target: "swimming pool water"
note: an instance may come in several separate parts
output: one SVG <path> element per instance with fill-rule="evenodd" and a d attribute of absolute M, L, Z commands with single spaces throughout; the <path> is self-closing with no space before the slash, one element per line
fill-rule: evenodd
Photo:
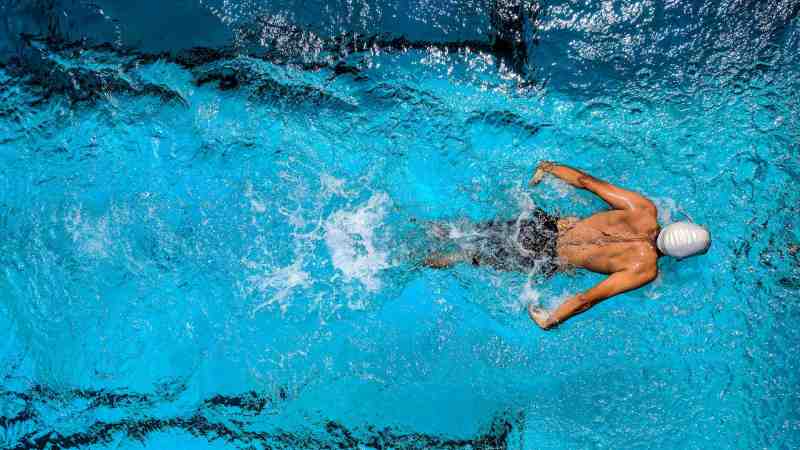
<path fill-rule="evenodd" d="M 800 237 L 798 233 L 800 150 L 797 6 L 780 4 L 767 28 L 764 8 L 753 6 L 756 23 L 745 22 L 747 7 L 714 22 L 690 22 L 694 4 L 631 3 L 608 5 L 547 4 L 534 22 L 538 44 L 530 43 L 524 74 L 486 49 L 460 45 L 370 45 L 351 52 L 307 51 L 298 58 L 216 49 L 154 53 L 112 45 L 64 45 L 35 37 L 0 69 L 0 284 L 0 444 L 5 448 L 795 448 L 800 447 L 800 302 Z M 710 228 L 714 242 L 707 255 L 680 262 L 665 260 L 654 284 L 608 301 L 549 333 L 536 328 L 523 310 L 530 300 L 550 305 L 601 280 L 601 276 L 579 272 L 548 278 L 462 266 L 446 271 L 423 270 L 418 263 L 431 244 L 421 223 L 519 217 L 537 206 L 561 214 L 585 215 L 605 206 L 600 200 L 552 180 L 532 189 L 526 186 L 533 169 L 543 158 L 569 164 L 654 198 L 663 224 L 687 215 Z"/>

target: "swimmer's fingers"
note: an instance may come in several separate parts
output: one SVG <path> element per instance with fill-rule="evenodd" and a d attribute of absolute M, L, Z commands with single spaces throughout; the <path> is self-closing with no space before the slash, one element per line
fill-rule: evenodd
<path fill-rule="evenodd" d="M 538 306 L 531 303 L 528 308 L 529 317 L 539 326 L 544 330 L 550 329 L 552 325 L 549 323 L 550 313 L 546 310 Z"/>
<path fill-rule="evenodd" d="M 539 184 L 547 172 L 553 165 L 553 163 L 549 161 L 541 161 L 538 166 L 533 176 L 529 182 L 529 186 L 533 186 Z"/>
<path fill-rule="evenodd" d="M 530 179 L 529 184 L 531 187 L 539 184 L 544 176 L 545 174 L 545 170 L 540 167 L 538 168 L 537 168 L 532 178 Z"/>

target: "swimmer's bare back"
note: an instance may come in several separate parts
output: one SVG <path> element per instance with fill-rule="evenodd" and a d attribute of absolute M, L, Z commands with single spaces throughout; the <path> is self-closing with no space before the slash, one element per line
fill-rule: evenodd
<path fill-rule="evenodd" d="M 637 193 L 620 188 L 573 168 L 545 161 L 539 164 L 530 182 L 531 186 L 538 184 L 547 174 L 554 176 L 577 188 L 585 189 L 597 195 L 613 209 L 598 213 L 584 219 L 561 219 L 558 224 L 557 253 L 560 261 L 566 265 L 609 275 L 606 279 L 587 291 L 570 297 L 550 313 L 532 304 L 527 308 L 531 318 L 543 329 L 547 330 L 589 309 L 601 301 L 650 283 L 658 275 L 657 260 L 661 256 L 655 242 L 659 232 L 656 208 L 652 201 Z"/>

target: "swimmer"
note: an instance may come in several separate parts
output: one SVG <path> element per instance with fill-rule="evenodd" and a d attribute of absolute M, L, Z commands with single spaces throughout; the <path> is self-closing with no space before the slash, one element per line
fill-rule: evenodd
<path fill-rule="evenodd" d="M 681 259 L 706 252 L 711 244 L 710 234 L 705 228 L 690 222 L 675 222 L 661 229 L 657 221 L 657 210 L 652 201 L 637 193 L 620 188 L 573 168 L 545 161 L 539 164 L 529 184 L 535 186 L 548 174 L 556 177 L 577 188 L 588 190 L 603 199 L 612 209 L 581 219 L 575 217 L 557 218 L 537 209 L 530 219 L 506 222 L 491 222 L 476 225 L 476 234 L 482 237 L 484 245 L 474 246 L 446 255 L 433 254 L 422 263 L 430 268 L 445 268 L 460 262 L 468 262 L 477 266 L 488 265 L 501 270 L 535 270 L 548 275 L 573 268 L 580 268 L 609 275 L 606 279 L 587 291 L 570 297 L 554 310 L 548 311 L 531 303 L 528 308 L 531 319 L 543 329 L 548 330 L 589 309 L 601 301 L 622 293 L 639 288 L 653 281 L 658 275 L 657 261 L 662 255 Z M 438 235 L 447 234 L 439 227 Z"/>

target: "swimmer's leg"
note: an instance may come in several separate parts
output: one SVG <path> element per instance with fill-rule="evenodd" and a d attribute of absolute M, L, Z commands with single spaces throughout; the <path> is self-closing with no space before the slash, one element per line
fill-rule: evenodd
<path fill-rule="evenodd" d="M 423 265 L 427 267 L 439 269 L 448 268 L 459 263 L 467 263 L 477 266 L 489 266 L 498 270 L 507 271 L 512 267 L 508 250 L 505 248 L 508 234 L 514 222 L 500 222 L 491 221 L 473 225 L 469 228 L 480 238 L 471 242 L 476 248 L 467 249 L 463 248 L 455 252 L 449 253 L 432 253 L 424 260 Z M 446 238 L 450 234 L 451 224 L 429 224 L 429 233 L 436 237 Z"/>
<path fill-rule="evenodd" d="M 468 252 L 462 251 L 444 254 L 438 253 L 433 253 L 424 260 L 422 264 L 427 267 L 437 269 L 443 269 L 448 268 L 456 264 L 464 262 L 472 262 L 472 257 Z"/>

